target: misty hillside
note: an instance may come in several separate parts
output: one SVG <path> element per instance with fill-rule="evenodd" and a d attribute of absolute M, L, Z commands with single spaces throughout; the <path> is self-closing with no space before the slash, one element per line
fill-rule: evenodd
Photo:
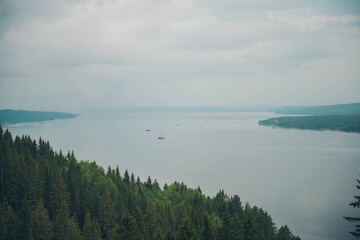
<path fill-rule="evenodd" d="M 259 125 L 274 126 L 283 128 L 287 128 L 315 130 L 328 130 L 348 132 L 356 132 L 360 133 L 360 115 L 334 115 L 330 116 L 307 116 L 285 117 L 271 118 L 266 120 L 258 121 Z"/>
<path fill-rule="evenodd" d="M 299 115 L 339 115 L 356 114 L 360 114 L 360 103 L 353 103 L 351 104 L 341 104 L 333 105 L 315 106 L 299 107 L 295 106 L 291 107 L 284 107 L 277 109 L 274 110 L 274 113 L 278 114 Z"/>
<path fill-rule="evenodd" d="M 33 111 L 17 110 L 5 109 L 4 110 L 0 110 L 0 124 L 12 124 L 30 122 L 45 121 L 59 119 L 65 119 L 74 118 L 78 115 L 69 113 L 57 112 Z"/>

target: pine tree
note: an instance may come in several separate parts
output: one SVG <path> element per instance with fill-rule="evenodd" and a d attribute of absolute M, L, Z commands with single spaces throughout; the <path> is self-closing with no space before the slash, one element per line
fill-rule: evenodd
<path fill-rule="evenodd" d="M 85 216 L 85 218 L 83 230 L 83 238 L 86 240 L 101 240 L 101 235 L 100 228 L 98 224 L 95 220 L 92 220 L 90 214 L 89 210 L 87 210 Z"/>
<path fill-rule="evenodd" d="M 254 217 L 252 213 L 252 210 L 249 203 L 246 203 L 245 207 L 245 211 L 244 228 L 244 236 L 246 240 L 253 240 L 257 239 L 256 232 L 256 223 Z"/>
<path fill-rule="evenodd" d="M 129 184 L 130 180 L 129 174 L 127 168 L 124 174 L 124 182 L 125 184 Z"/>
<path fill-rule="evenodd" d="M 64 181 L 62 172 L 57 166 L 53 165 L 52 174 L 50 175 L 49 188 L 49 214 L 51 219 L 56 215 L 61 206 L 65 206 L 68 207 L 69 203 L 69 199 L 70 199 L 66 184 Z"/>
<path fill-rule="evenodd" d="M 35 206 L 40 199 L 43 194 L 43 180 L 42 180 L 40 171 L 39 167 L 36 163 L 35 161 L 31 161 L 31 162 L 28 168 L 26 176 L 27 190 L 27 194 L 26 194 L 28 198 L 30 207 Z"/>
<path fill-rule="evenodd" d="M 0 229 L 1 239 L 13 239 L 11 240 L 21 239 L 21 237 L 19 233 L 21 229 L 21 223 L 16 214 L 16 213 L 12 207 L 8 204 L 6 200 L 0 205 L 0 225 L 1 223 Z"/>
<path fill-rule="evenodd" d="M 140 236 L 140 234 L 137 229 L 137 225 L 135 220 L 131 214 L 127 212 L 122 216 L 119 227 L 117 225 L 116 233 L 119 239 L 135 240 L 139 238 Z"/>
<path fill-rule="evenodd" d="M 145 229 L 145 235 L 146 239 L 154 239 L 155 236 L 158 219 L 157 218 L 157 213 L 155 210 L 154 205 L 153 203 L 149 201 L 146 209 L 146 213 L 144 217 Z"/>
<path fill-rule="evenodd" d="M 358 217 L 344 217 L 347 221 L 352 222 L 359 222 L 355 227 L 355 231 L 352 231 L 349 233 L 358 239 L 360 238 L 360 221 L 360 216 Z M 356 195 L 358 196 L 354 196 L 355 200 L 355 201 L 349 204 L 351 206 L 358 209 L 360 208 L 360 195 Z M 357 178 L 357 182 L 359 185 L 356 185 L 356 187 L 359 191 L 360 190 L 360 180 L 358 179 Z"/>
<path fill-rule="evenodd" d="M 62 204 L 58 210 L 54 222 L 54 239 L 57 240 L 70 240 L 77 239 L 81 240 L 82 238 L 80 230 L 77 222 L 75 217 L 74 216 L 70 217 L 69 215 L 69 211 L 68 207 L 64 204 Z"/>
<path fill-rule="evenodd" d="M 283 226 L 282 225 L 278 232 L 277 240 L 294 240 L 295 238 L 294 236 L 289 229 L 287 225 Z"/>
<path fill-rule="evenodd" d="M 119 168 L 117 164 L 116 171 L 116 176 L 120 178 L 121 177 L 120 174 Z"/>
<path fill-rule="evenodd" d="M 145 182 L 145 187 L 146 187 L 150 189 L 152 188 L 152 181 L 150 176 L 149 176 L 146 183 Z"/>
<path fill-rule="evenodd" d="M 114 225 L 116 217 L 115 206 L 115 204 L 108 190 L 106 189 L 105 189 L 99 200 L 99 222 L 102 230 L 102 234 L 103 238 L 106 238 L 110 233 L 110 232 Z"/>
<path fill-rule="evenodd" d="M 231 235 L 233 240 L 237 240 L 244 239 L 243 234 L 244 236 L 244 231 L 243 226 L 240 221 L 238 217 L 237 216 L 233 216 L 231 219 Z M 271 239 L 273 238 L 268 238 Z"/>
<path fill-rule="evenodd" d="M 139 186 L 140 188 L 141 182 L 141 181 L 139 177 L 137 177 L 137 181 L 136 182 L 137 186 Z"/>
<path fill-rule="evenodd" d="M 182 223 L 179 227 L 179 229 L 177 233 L 177 240 L 193 240 L 197 239 L 196 232 L 191 220 L 187 215 L 185 218 L 184 216 Z"/>
<path fill-rule="evenodd" d="M 53 230 L 53 226 L 49 218 L 48 212 L 46 208 L 44 206 L 43 200 L 40 200 L 36 206 L 36 207 L 32 214 L 32 229 L 33 235 L 36 240 L 50 240 L 52 239 L 54 235 Z"/>
<path fill-rule="evenodd" d="M 204 217 L 204 221 L 201 236 L 201 240 L 211 240 L 215 239 L 214 233 L 212 227 L 210 223 L 209 216 L 206 214 Z"/>
<path fill-rule="evenodd" d="M 222 227 L 220 231 L 220 239 L 223 240 L 233 240 L 232 232 L 231 231 L 233 226 L 231 224 L 231 220 L 229 214 L 227 212 L 223 215 L 222 222 Z"/>
<path fill-rule="evenodd" d="M 135 177 L 133 172 L 131 175 L 131 183 L 134 184 L 135 184 Z"/>

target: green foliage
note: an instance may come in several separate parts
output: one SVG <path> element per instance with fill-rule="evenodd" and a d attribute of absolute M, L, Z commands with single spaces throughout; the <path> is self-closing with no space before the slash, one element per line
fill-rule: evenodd
<path fill-rule="evenodd" d="M 347 221 L 352 222 L 356 222 L 359 224 L 356 224 L 355 229 L 355 231 L 352 231 L 349 233 L 358 239 L 360 238 L 360 215 L 357 217 L 353 217 L 355 216 L 349 217 L 344 217 Z M 355 208 L 359 209 L 360 207 L 360 195 L 356 195 L 355 197 L 354 195 L 355 201 L 350 203 L 349 205 Z M 360 180 L 358 179 L 357 178 L 357 183 L 356 187 L 359 191 L 360 189 Z"/>
<path fill-rule="evenodd" d="M 32 214 L 32 232 L 34 239 L 41 240 L 50 240 L 52 239 L 54 235 L 53 230 L 53 226 L 49 218 L 48 212 L 46 208 L 45 209 L 44 204 L 42 200 L 40 200 Z"/>
<path fill-rule="evenodd" d="M 279 230 L 277 234 L 277 236 L 276 240 L 297 240 L 301 239 L 297 236 L 294 236 L 287 226 L 285 225 L 286 226 L 282 226 Z"/>
<path fill-rule="evenodd" d="M 82 233 L 83 235 L 83 239 L 88 240 L 101 240 L 101 235 L 100 228 L 98 224 L 95 220 L 91 219 L 90 213 L 87 209 L 85 216 L 85 220 Z"/>
<path fill-rule="evenodd" d="M 177 240 L 193 240 L 197 239 L 197 237 L 195 229 L 193 224 L 188 216 L 184 217 L 177 233 Z"/>
<path fill-rule="evenodd" d="M 104 239 L 108 240 L 119 239 L 154 240 L 160 239 L 177 240 L 184 239 L 223 240 L 262 239 L 267 240 L 282 239 L 287 236 L 288 228 L 282 228 L 278 231 L 269 215 L 261 209 L 246 204 L 245 209 L 238 195 L 228 197 L 222 189 L 213 199 L 204 195 L 199 187 L 195 189 L 189 188 L 186 184 L 177 182 L 170 184 L 165 184 L 163 191 L 159 186 L 158 182 L 149 176 L 146 182 L 141 182 L 139 178 L 125 170 L 123 179 L 118 168 L 114 169 L 108 168 L 106 172 L 94 162 L 77 161 L 74 154 L 69 152 L 65 157 L 62 153 L 54 152 L 49 143 L 40 139 L 38 144 L 27 136 L 17 137 L 13 140 L 11 134 L 0 127 L 0 229 L 1 239 L 23 239 L 27 240 L 50 239 L 86 239 L 95 240 Z"/>

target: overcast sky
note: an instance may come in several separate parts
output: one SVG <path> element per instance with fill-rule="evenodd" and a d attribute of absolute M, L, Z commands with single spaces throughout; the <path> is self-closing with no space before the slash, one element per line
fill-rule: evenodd
<path fill-rule="evenodd" d="M 315 105 L 360 102 L 360 0 L 317 0 L 277 0 L 273 1 L 263 0 L 54 0 L 0 0 L 0 108 L 8 108 L 36 110 L 76 110 L 90 108 L 136 106 L 212 106 L 271 105 Z"/>

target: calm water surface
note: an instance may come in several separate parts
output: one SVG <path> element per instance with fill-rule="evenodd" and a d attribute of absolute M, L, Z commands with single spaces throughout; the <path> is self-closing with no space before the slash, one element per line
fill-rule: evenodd
<path fill-rule="evenodd" d="M 345 221 L 342 216 L 357 214 L 349 205 L 356 193 L 355 183 L 360 173 L 360 134 L 325 131 L 307 131 L 266 127 L 257 125 L 258 120 L 274 117 L 273 113 L 103 113 L 99 114 L 87 113 L 76 119 L 51 121 L 47 122 L 15 125 L 9 127 L 13 135 L 26 134 L 37 140 L 40 136 L 49 141 L 55 150 L 74 150 L 76 157 L 81 160 L 94 160 L 106 169 L 110 165 L 114 168 L 117 164 L 123 174 L 126 168 L 145 181 L 149 175 L 158 180 L 160 184 L 182 181 L 191 187 L 200 186 L 205 194 L 213 196 L 222 188 L 230 195 L 238 194 L 244 203 L 249 201 L 251 205 L 256 205 L 267 211 L 273 218 L 278 227 L 287 224 L 295 235 L 300 235 L 303 240 L 335 240 L 353 239 L 348 233 L 354 227 Z M 158 140 L 158 136 L 164 136 L 166 140 Z M 144 131 L 151 128 L 151 132 Z"/>

